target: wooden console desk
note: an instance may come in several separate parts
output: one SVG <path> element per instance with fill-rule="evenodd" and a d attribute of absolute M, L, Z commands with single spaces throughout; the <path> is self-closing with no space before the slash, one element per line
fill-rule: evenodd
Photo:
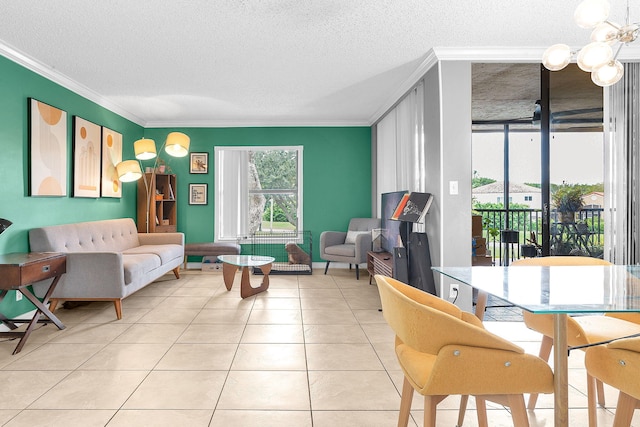
<path fill-rule="evenodd" d="M 367 254 L 367 268 L 369 275 L 369 284 L 372 284 L 372 279 L 375 274 L 379 274 L 384 275 L 389 277 L 393 277 L 393 255 L 387 252 L 378 252 L 368 251 Z"/>
<path fill-rule="evenodd" d="M 61 321 L 48 309 L 47 304 L 60 278 L 66 271 L 66 255 L 62 253 L 12 253 L 0 255 L 0 303 L 10 290 L 18 291 L 36 306 L 36 312 L 31 320 L 21 319 L 9 319 L 0 313 L 0 322 L 13 330 L 18 328 L 17 323 L 30 323 L 24 332 L 11 331 L 0 332 L 0 336 L 9 337 L 22 337 L 12 354 L 16 354 L 21 351 L 36 323 L 40 322 L 53 322 L 60 330 L 65 328 Z M 29 290 L 28 285 L 45 279 L 53 279 L 42 302 Z M 39 320 L 42 312 L 48 319 Z"/>

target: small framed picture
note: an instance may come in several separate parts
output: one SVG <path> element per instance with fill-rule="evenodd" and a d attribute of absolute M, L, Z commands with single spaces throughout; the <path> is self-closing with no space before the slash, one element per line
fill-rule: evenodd
<path fill-rule="evenodd" d="M 190 173 L 195 174 L 206 174 L 208 171 L 208 153 L 204 152 L 205 153 L 190 153 Z"/>
<path fill-rule="evenodd" d="M 207 205 L 207 184 L 189 184 L 189 205 Z"/>

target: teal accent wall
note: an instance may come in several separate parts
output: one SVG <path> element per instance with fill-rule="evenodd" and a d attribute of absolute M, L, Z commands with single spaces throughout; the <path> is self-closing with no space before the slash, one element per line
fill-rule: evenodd
<path fill-rule="evenodd" d="M 207 174 L 189 174 L 189 158 L 172 158 L 164 154 L 160 155 L 177 175 L 178 199 L 178 229 L 185 233 L 186 242 L 214 241 L 214 146 L 303 146 L 303 229 L 312 232 L 314 261 L 319 261 L 319 234 L 325 230 L 346 230 L 350 217 L 371 217 L 371 127 L 254 127 L 250 128 L 192 128 L 170 129 L 146 129 L 145 136 L 156 140 L 159 145 L 170 131 L 178 130 L 187 133 L 191 139 L 190 152 L 209 152 L 209 170 Z M 190 183 L 208 183 L 208 205 L 188 205 L 188 189 Z"/>
<path fill-rule="evenodd" d="M 134 217 L 136 208 L 135 197 L 135 184 L 123 184 L 123 198 L 72 198 L 73 158 L 73 116 L 77 115 L 94 123 L 107 127 L 123 134 L 123 157 L 132 158 L 132 142 L 143 134 L 143 128 L 33 72 L 5 58 L 0 56 L 0 184 L 0 218 L 10 219 L 14 223 L 0 237 L 0 253 L 28 252 L 28 230 L 38 226 L 122 217 Z M 61 109 L 67 112 L 67 146 L 68 152 L 67 197 L 29 197 L 29 98 L 33 98 Z M 11 291 L 0 305 L 0 311 L 9 316 L 16 316 L 33 309 L 33 305 L 25 299 L 17 303 Z"/>
<path fill-rule="evenodd" d="M 319 236 L 323 230 L 345 230 L 351 217 L 371 217 L 371 127 L 286 127 L 146 129 L 39 75 L 0 55 L 0 165 L 0 218 L 10 219 L 14 224 L 0 236 L 0 253 L 29 251 L 28 230 L 39 226 L 124 217 L 136 217 L 136 183 L 122 183 L 122 198 L 72 198 L 73 158 L 73 116 L 77 115 L 92 122 L 115 130 L 123 135 L 123 159 L 133 159 L 133 142 L 143 136 L 154 139 L 159 147 L 169 131 L 179 130 L 191 137 L 190 152 L 209 152 L 209 172 L 205 174 L 189 174 L 189 158 L 171 158 L 165 154 L 161 156 L 178 176 L 178 230 L 185 233 L 186 242 L 214 241 L 214 190 L 213 171 L 215 146 L 284 146 L 303 145 L 303 211 L 304 229 L 313 232 L 313 261 L 319 261 Z M 68 180 L 66 197 L 29 197 L 29 97 L 67 111 Z M 27 300 L 16 302 L 11 291 L 0 305 L 0 311 L 11 318 L 34 309 Z M 190 183 L 208 183 L 208 205 L 188 205 L 188 188 Z M 143 166 L 151 166 L 154 162 L 145 162 Z"/>

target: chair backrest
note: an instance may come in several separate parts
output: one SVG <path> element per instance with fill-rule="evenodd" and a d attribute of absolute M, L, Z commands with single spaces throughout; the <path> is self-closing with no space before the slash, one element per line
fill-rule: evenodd
<path fill-rule="evenodd" d="M 352 218 L 349 223 L 348 230 L 351 231 L 358 231 L 369 232 L 376 228 L 380 228 L 381 222 L 379 218 Z"/>
<path fill-rule="evenodd" d="M 512 266 L 578 266 L 611 265 L 611 263 L 605 260 L 596 258 L 581 256 L 549 256 L 547 257 L 535 257 L 516 260 L 511 263 Z M 523 319 L 526 326 L 531 329 L 550 337 L 554 337 L 553 328 L 553 315 L 549 314 L 533 314 L 523 309 Z M 567 332 L 568 344 L 571 346 L 587 344 L 586 334 L 581 326 L 574 320 L 570 316 L 567 319 Z"/>
<path fill-rule="evenodd" d="M 478 326 L 474 325 L 463 320 L 462 311 L 456 306 L 433 295 L 426 293 L 386 276 L 376 275 L 375 279 L 380 295 L 383 314 L 387 322 L 401 341 L 410 347 L 420 352 L 436 355 L 443 346 L 454 344 L 505 350 L 522 354 L 523 350 L 514 344 L 495 335 Z"/>
<path fill-rule="evenodd" d="M 532 266 L 568 266 L 591 265 L 611 265 L 611 263 L 603 259 L 581 256 L 549 256 L 547 257 L 538 257 L 518 259 L 512 262 L 511 265 L 516 266 L 523 266 L 527 265 Z"/>

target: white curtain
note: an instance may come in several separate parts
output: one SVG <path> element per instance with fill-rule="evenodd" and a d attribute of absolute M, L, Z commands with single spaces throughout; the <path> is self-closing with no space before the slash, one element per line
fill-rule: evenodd
<path fill-rule="evenodd" d="M 640 63 L 626 63 L 624 78 L 615 85 L 607 89 L 605 96 L 605 223 L 605 258 L 617 264 L 638 264 L 640 260 L 640 227 L 639 220 L 640 208 L 639 204 L 640 173 Z"/>
<path fill-rule="evenodd" d="M 414 191 L 424 191 L 426 181 L 424 135 L 424 86 L 421 80 L 377 125 L 377 171 L 378 207 L 381 193 L 403 190 Z"/>
<path fill-rule="evenodd" d="M 240 236 L 248 235 L 247 224 L 248 198 L 247 194 L 248 178 L 248 151 L 234 150 L 224 146 L 224 150 L 216 147 L 215 151 L 216 177 L 215 208 L 215 241 L 235 240 Z"/>

